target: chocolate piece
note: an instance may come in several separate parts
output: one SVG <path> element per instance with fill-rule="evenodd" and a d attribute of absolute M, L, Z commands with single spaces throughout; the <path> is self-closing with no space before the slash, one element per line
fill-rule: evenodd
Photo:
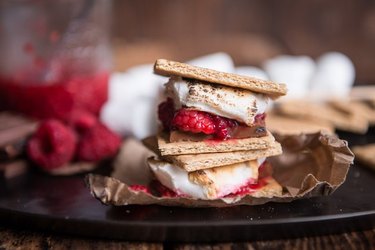
<path fill-rule="evenodd" d="M 20 155 L 22 153 L 27 137 L 35 131 L 37 126 L 37 122 L 26 118 L 25 117 L 7 112 L 1 112 L 0 115 L 0 160 L 3 161 L 13 159 Z"/>
<path fill-rule="evenodd" d="M 2 176 L 6 179 L 10 179 L 11 178 L 16 177 L 25 173 L 27 173 L 26 172 L 28 168 L 28 163 L 24 160 L 16 160 L 18 161 L 13 161 L 5 163 L 0 164 L 0 176 Z"/>
<path fill-rule="evenodd" d="M 239 139 L 255 137 L 262 137 L 267 135 L 267 131 L 265 127 L 260 125 L 256 125 L 256 126 L 249 127 L 245 126 L 238 126 L 232 129 L 230 133 L 230 138 L 233 139 Z M 197 134 L 186 132 L 179 131 L 175 130 L 177 131 L 171 131 L 170 134 L 170 142 L 191 141 L 197 142 L 198 141 L 208 140 L 215 139 L 213 135 L 208 135 L 201 133 L 197 133 Z"/>

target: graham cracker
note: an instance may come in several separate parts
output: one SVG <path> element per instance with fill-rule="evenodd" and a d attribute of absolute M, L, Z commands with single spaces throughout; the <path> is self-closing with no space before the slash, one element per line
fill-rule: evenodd
<path fill-rule="evenodd" d="M 368 127 L 369 123 L 366 119 L 360 116 L 349 114 L 334 108 L 327 104 L 319 104 L 301 100 L 296 101 L 280 102 L 277 107 L 277 113 L 293 117 L 306 118 L 317 122 L 322 121 L 328 122 L 338 129 L 351 132 L 363 134 L 367 132 Z"/>
<path fill-rule="evenodd" d="M 365 103 L 360 101 L 356 101 L 336 100 L 332 100 L 328 102 L 331 106 L 349 115 L 366 119 L 369 123 L 369 124 L 374 125 L 375 123 L 375 110 Z"/>
<path fill-rule="evenodd" d="M 352 148 L 353 151 L 355 155 L 355 159 L 367 166 L 375 170 L 375 144 L 369 144 L 361 146 L 356 146 Z"/>
<path fill-rule="evenodd" d="M 280 135 L 296 135 L 304 133 L 305 134 L 316 133 L 320 131 L 324 131 L 333 134 L 335 129 L 333 125 L 327 121 L 317 120 L 318 119 L 313 120 L 308 118 L 289 117 L 280 115 L 273 113 L 267 113 L 266 124 L 267 122 L 267 129 L 271 131 L 272 133 L 276 133 Z"/>
<path fill-rule="evenodd" d="M 282 149 L 280 144 L 275 141 L 268 148 L 264 149 L 255 150 L 239 151 L 219 153 L 212 153 L 188 155 L 171 155 L 163 156 L 162 158 L 169 162 L 173 163 L 175 165 L 184 169 L 188 172 L 216 167 L 221 166 L 229 165 L 237 163 L 242 162 L 278 155 L 282 153 Z M 157 140 L 156 137 L 149 137 L 143 141 L 146 146 L 154 152 L 160 156 L 157 144 Z"/>
<path fill-rule="evenodd" d="M 257 198 L 267 198 L 278 197 L 282 196 L 283 190 L 282 186 L 271 176 L 267 176 L 269 177 L 263 178 L 263 180 L 265 183 L 265 185 L 251 193 L 250 192 L 250 196 Z"/>
<path fill-rule="evenodd" d="M 270 132 L 267 132 L 267 136 L 256 138 L 234 139 L 230 139 L 222 141 L 208 140 L 197 142 L 181 141 L 183 142 L 169 142 L 168 134 L 164 133 L 159 133 L 157 137 L 158 144 L 158 148 L 162 156 L 169 155 L 186 155 L 190 154 L 213 153 L 227 152 L 238 151 L 243 151 L 263 149 L 269 148 L 271 144 L 274 143 L 275 139 Z"/>
<path fill-rule="evenodd" d="M 165 159 L 172 162 L 176 165 L 183 168 L 188 172 L 220 166 L 228 165 L 237 163 L 247 161 L 278 155 L 282 154 L 282 149 L 280 143 L 274 142 L 271 146 L 265 149 L 256 150 L 240 151 L 229 152 L 221 153 L 213 153 L 189 155 L 165 156 Z"/>
<path fill-rule="evenodd" d="M 245 89 L 255 92 L 264 94 L 269 95 L 274 98 L 281 96 L 286 95 L 287 89 L 285 84 L 279 84 L 274 82 L 263 80 L 251 77 L 238 75 L 237 74 L 229 73 L 222 72 L 210 69 L 203 68 L 183 63 L 168 60 L 164 59 L 158 59 L 154 65 L 154 73 L 165 76 L 178 76 L 214 83 L 234 87 Z"/>

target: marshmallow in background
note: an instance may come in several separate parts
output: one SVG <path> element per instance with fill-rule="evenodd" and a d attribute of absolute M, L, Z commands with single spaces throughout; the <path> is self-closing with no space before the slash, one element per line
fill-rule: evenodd
<path fill-rule="evenodd" d="M 261 69 L 257 67 L 249 66 L 242 66 L 240 67 L 236 67 L 235 69 L 235 73 L 241 75 L 246 76 L 253 77 L 264 80 L 269 80 L 268 76 L 267 76 L 266 72 Z"/>
<path fill-rule="evenodd" d="M 157 103 L 156 100 L 162 90 L 163 83 L 165 82 L 165 78 L 153 74 L 153 65 L 143 65 L 134 67 L 123 73 L 112 73 L 109 83 L 109 96 L 108 100 L 104 105 L 101 111 L 101 120 L 111 129 L 121 135 L 131 135 L 139 138 L 143 138 L 157 131 L 157 127 L 155 121 L 154 123 Z"/>
<path fill-rule="evenodd" d="M 355 70 L 354 66 L 352 62 L 348 57 L 341 53 L 335 52 L 330 52 L 325 54 L 318 58 L 317 63 L 317 67 L 315 72 L 311 80 L 310 85 L 310 91 L 309 93 L 312 98 L 316 100 L 325 100 L 333 98 L 343 98 L 348 97 L 353 84 L 355 79 Z"/>
<path fill-rule="evenodd" d="M 227 54 L 222 52 L 212 54 L 196 58 L 185 63 L 187 63 L 196 66 L 225 72 L 232 73 L 234 72 L 234 63 L 231 57 Z"/>
<path fill-rule="evenodd" d="M 271 80 L 280 83 L 286 83 L 288 90 L 288 95 L 281 99 L 294 98 L 302 98 L 307 95 L 310 81 L 315 71 L 316 66 L 314 61 L 310 57 L 306 56 L 292 56 L 282 55 L 266 61 L 263 66 L 264 69 L 268 75 Z"/>

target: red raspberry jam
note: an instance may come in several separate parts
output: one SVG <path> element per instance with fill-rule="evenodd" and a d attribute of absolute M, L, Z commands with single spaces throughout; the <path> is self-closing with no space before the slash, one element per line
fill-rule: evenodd
<path fill-rule="evenodd" d="M 85 110 L 96 115 L 98 115 L 101 108 L 107 99 L 108 95 L 108 84 L 109 72 L 103 72 L 92 75 L 72 76 L 64 78 L 58 81 L 43 83 L 34 81 L 30 78 L 23 77 L 20 81 L 17 77 L 11 78 L 0 77 L 0 110 L 10 110 L 17 111 L 36 118 L 51 118 L 66 119 L 72 111 L 78 109 Z"/>

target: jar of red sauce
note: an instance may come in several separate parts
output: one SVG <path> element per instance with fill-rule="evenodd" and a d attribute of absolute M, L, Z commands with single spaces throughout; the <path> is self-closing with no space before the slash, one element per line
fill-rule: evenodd
<path fill-rule="evenodd" d="M 53 118 L 64 119 L 74 110 L 84 110 L 97 115 L 107 98 L 108 92 L 108 80 L 111 62 L 111 56 L 109 42 L 109 23 L 111 2 L 106 0 L 6 0 L 0 2 L 0 110 L 8 110 L 17 111 L 36 118 Z"/>

